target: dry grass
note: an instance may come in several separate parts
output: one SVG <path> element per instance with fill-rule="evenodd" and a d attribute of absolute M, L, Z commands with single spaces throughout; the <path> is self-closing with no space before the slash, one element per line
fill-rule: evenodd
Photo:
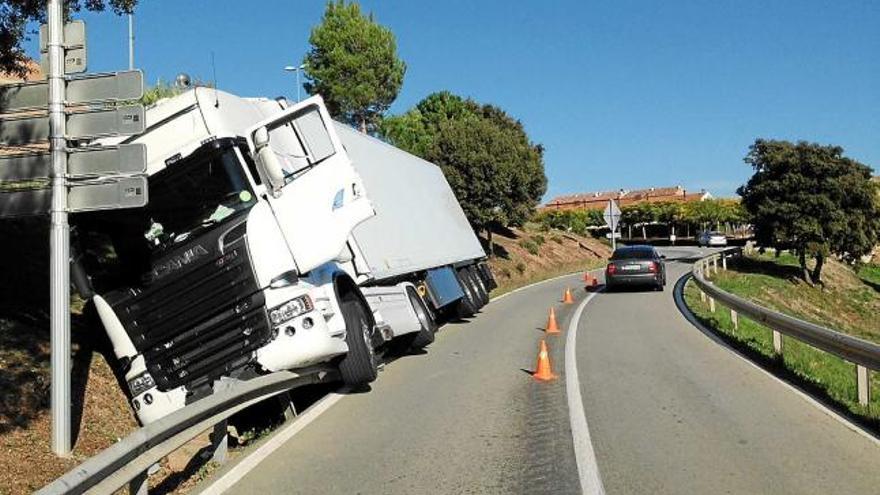
<path fill-rule="evenodd" d="M 493 238 L 497 255 L 490 259 L 490 265 L 499 287 L 492 294 L 498 295 L 531 283 L 561 275 L 579 271 L 584 271 L 604 265 L 611 253 L 610 245 L 595 239 L 552 230 L 544 232 L 529 224 L 521 229 L 513 229 L 503 234 L 496 233 Z"/>

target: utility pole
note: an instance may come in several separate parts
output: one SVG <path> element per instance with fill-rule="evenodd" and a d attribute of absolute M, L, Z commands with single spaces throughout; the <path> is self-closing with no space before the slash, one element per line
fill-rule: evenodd
<path fill-rule="evenodd" d="M 133 17 L 133 13 L 129 13 L 128 16 L 129 57 L 129 70 L 134 70 L 134 38 Z"/>
<path fill-rule="evenodd" d="M 289 65 L 284 67 L 284 70 L 288 72 L 294 72 L 296 76 L 297 101 L 297 102 L 301 101 L 301 97 L 300 93 L 301 89 L 300 78 L 300 73 L 306 66 L 302 64 L 298 66 L 293 66 Z"/>
<path fill-rule="evenodd" d="M 615 220 L 615 216 L 612 210 L 611 221 L 611 232 L 612 248 L 612 252 L 616 251 L 616 235 L 617 226 Z M 609 199 L 609 209 L 612 209 L 613 209 L 613 200 Z"/>
<path fill-rule="evenodd" d="M 51 226 L 50 235 L 50 280 L 51 380 L 52 451 L 59 456 L 68 456 L 71 450 L 71 386 L 70 382 L 71 362 L 69 295 L 69 229 L 67 207 L 67 180 L 66 119 L 64 107 L 65 96 L 63 26 L 62 0 L 47 0 L 48 40 L 47 46 L 49 65 L 48 83 L 49 87 L 48 109 L 52 174 Z"/>

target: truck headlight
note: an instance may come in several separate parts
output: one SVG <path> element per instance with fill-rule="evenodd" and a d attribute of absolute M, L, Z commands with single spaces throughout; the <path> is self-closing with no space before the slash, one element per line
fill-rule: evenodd
<path fill-rule="evenodd" d="M 151 375 L 147 372 L 144 372 L 139 375 L 129 380 L 128 385 L 132 395 L 132 397 L 136 397 L 145 391 L 155 387 L 155 382 Z"/>
<path fill-rule="evenodd" d="M 308 295 L 303 295 L 289 301 L 281 305 L 276 307 L 269 311 L 270 320 L 273 326 L 278 326 L 283 323 L 313 310 L 314 307 L 310 298 Z"/>

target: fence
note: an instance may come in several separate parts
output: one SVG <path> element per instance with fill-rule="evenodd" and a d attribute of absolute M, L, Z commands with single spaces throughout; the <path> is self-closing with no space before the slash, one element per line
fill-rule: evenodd
<path fill-rule="evenodd" d="M 322 370 L 305 376 L 290 372 L 278 372 L 245 381 L 232 381 L 211 395 L 137 430 L 115 444 L 89 459 L 38 491 L 38 495 L 94 493 L 112 493 L 128 484 L 131 493 L 146 495 L 150 467 L 169 454 L 205 431 L 213 428 L 212 440 L 213 459 L 220 463 L 225 461 L 227 444 L 226 419 L 251 405 L 286 392 L 295 387 L 338 379 L 337 372 L 329 370 Z"/>
<path fill-rule="evenodd" d="M 790 337 L 855 364 L 858 401 L 862 406 L 867 406 L 871 400 L 870 370 L 880 370 L 880 345 L 875 344 L 840 332 L 765 308 L 752 302 L 729 293 L 715 286 L 708 278 L 713 274 L 718 274 L 719 268 L 726 271 L 728 262 L 731 258 L 743 255 L 740 247 L 715 253 L 699 260 L 693 266 L 692 271 L 693 279 L 701 292 L 701 300 L 708 301 L 710 310 L 716 312 L 716 301 L 729 309 L 734 326 L 738 325 L 739 315 L 745 316 L 767 327 L 772 331 L 774 352 L 780 356 L 784 353 L 782 335 Z"/>

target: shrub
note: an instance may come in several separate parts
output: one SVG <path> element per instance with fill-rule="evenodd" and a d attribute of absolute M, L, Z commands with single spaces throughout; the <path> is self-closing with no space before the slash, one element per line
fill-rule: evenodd
<path fill-rule="evenodd" d="M 553 235 L 551 238 L 552 241 L 556 243 L 561 245 L 563 242 L 563 240 L 561 236 L 557 235 Z"/>
<path fill-rule="evenodd" d="M 520 274 L 521 275 L 525 273 L 527 267 L 526 267 L 525 263 L 521 262 L 518 262 L 515 267 Z"/>
<path fill-rule="evenodd" d="M 539 234 L 540 235 L 536 235 L 532 236 L 532 240 L 539 246 L 543 245 L 546 241 L 546 240 L 544 236 Z"/>
<path fill-rule="evenodd" d="M 539 247 L 533 240 L 529 239 L 524 239 L 519 242 L 519 245 L 531 254 L 534 255 L 538 255 L 539 251 Z"/>

